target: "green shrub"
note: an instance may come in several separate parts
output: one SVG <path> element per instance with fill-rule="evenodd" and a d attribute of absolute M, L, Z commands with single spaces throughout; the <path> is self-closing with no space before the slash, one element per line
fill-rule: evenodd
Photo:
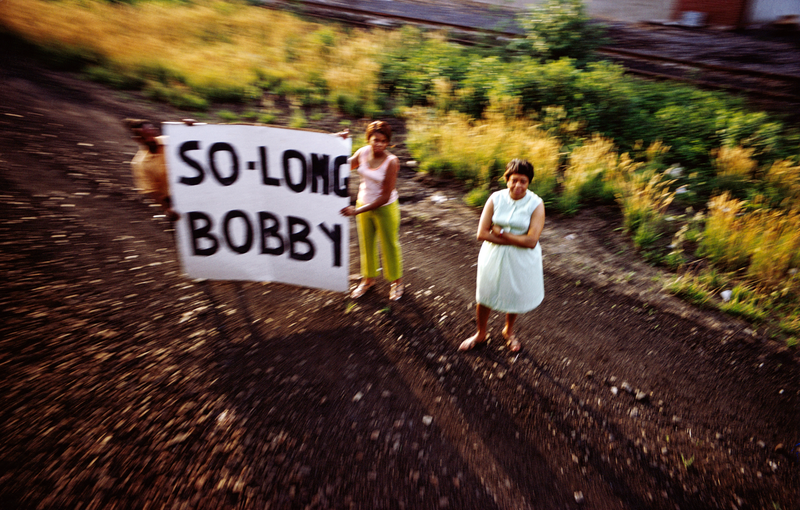
<path fill-rule="evenodd" d="M 278 73 L 265 69 L 257 68 L 253 70 L 256 77 L 256 86 L 265 91 L 276 93 L 285 78 Z"/>
<path fill-rule="evenodd" d="M 232 111 L 228 110 L 221 110 L 217 112 L 217 116 L 221 119 L 226 122 L 237 122 L 241 119 L 238 114 Z"/>
<path fill-rule="evenodd" d="M 753 290 L 749 285 L 740 284 L 733 287 L 730 298 L 727 302 L 723 302 L 718 306 L 721 310 L 732 315 L 740 317 L 750 321 L 759 322 L 766 318 L 767 314 L 767 310 L 771 304 L 769 298 L 766 298 Z"/>
<path fill-rule="evenodd" d="M 483 188 L 475 188 L 465 195 L 464 200 L 467 205 L 478 208 L 483 208 L 483 207 L 491 194 L 490 190 Z"/>
<path fill-rule="evenodd" d="M 144 86 L 146 81 L 143 77 L 122 71 L 118 71 L 109 66 L 91 66 L 86 69 L 85 74 L 88 79 L 121 90 L 141 90 Z"/>
<path fill-rule="evenodd" d="M 454 110 L 467 114 L 474 118 L 478 119 L 482 117 L 486 109 L 491 103 L 490 96 L 493 91 L 498 95 L 512 96 L 514 90 L 502 90 L 502 82 L 499 77 L 505 76 L 508 70 L 508 65 L 503 63 L 497 57 L 489 57 L 477 60 L 469 64 L 466 74 L 454 92 Z"/>
<path fill-rule="evenodd" d="M 603 28 L 592 22 L 586 11 L 584 2 L 580 0 L 549 0 L 532 8 L 518 19 L 525 31 L 525 40 L 515 41 L 509 47 L 510 51 L 523 52 L 543 61 L 552 60 L 568 57 L 582 63 L 591 59 L 593 50 L 604 43 Z"/>
<path fill-rule="evenodd" d="M 663 257 L 663 261 L 672 271 L 677 270 L 683 267 L 686 262 L 686 258 L 681 251 L 677 251 L 673 250 Z"/>
<path fill-rule="evenodd" d="M 436 80 L 444 79 L 454 84 L 461 84 L 465 77 L 472 62 L 479 58 L 475 51 L 449 42 L 442 38 L 422 34 L 418 29 L 404 28 L 395 45 L 388 48 L 382 55 L 378 77 L 378 83 L 380 90 L 399 99 L 402 103 L 408 106 L 431 104 L 436 94 L 434 84 Z"/>
<path fill-rule="evenodd" d="M 712 295 L 708 288 L 707 284 L 700 278 L 690 275 L 682 275 L 674 278 L 666 283 L 664 289 L 689 302 L 698 306 L 705 306 L 711 301 Z"/>
<path fill-rule="evenodd" d="M 90 65 L 101 65 L 105 63 L 105 58 L 94 50 L 79 46 L 54 42 L 39 43 L 33 54 L 40 60 L 44 62 L 47 66 L 57 70 L 68 71 L 80 71 Z"/>
<path fill-rule="evenodd" d="M 257 122 L 265 124 L 271 124 L 275 121 L 276 117 L 276 115 L 272 113 L 266 112 L 260 114 L 257 118 Z"/>
<path fill-rule="evenodd" d="M 167 64 L 155 61 L 145 62 L 134 67 L 134 74 L 148 80 L 157 81 L 165 85 L 172 83 L 186 84 L 186 80 L 184 76 L 177 71 L 171 68 Z"/>
<path fill-rule="evenodd" d="M 524 60 L 511 65 L 512 81 L 515 93 L 520 99 L 520 103 L 524 110 L 530 112 L 535 112 L 549 106 L 562 106 L 569 112 L 574 109 L 574 100 L 576 93 L 575 84 L 581 72 L 576 69 L 572 60 L 567 58 L 543 64 L 538 64 L 530 60 Z"/>
<path fill-rule="evenodd" d="M 304 113 L 301 108 L 295 108 L 292 112 L 290 117 L 289 124 L 290 127 L 299 129 L 303 128 L 307 125 L 307 121 Z"/>
<path fill-rule="evenodd" d="M 336 32 L 329 27 L 323 27 L 315 32 L 312 37 L 312 41 L 313 43 L 323 55 L 329 54 L 331 49 L 336 45 Z"/>
<path fill-rule="evenodd" d="M 179 109 L 190 111 L 206 111 L 210 105 L 207 100 L 191 92 L 185 91 L 175 91 L 169 98 L 168 102 Z"/>
<path fill-rule="evenodd" d="M 192 89 L 199 95 L 208 99 L 209 101 L 219 103 L 241 103 L 260 94 L 258 94 L 248 86 L 240 84 L 232 84 L 206 81 L 206 82 L 192 85 Z"/>
<path fill-rule="evenodd" d="M 335 96 L 334 101 L 336 106 L 342 113 L 359 118 L 365 116 L 366 109 L 363 101 L 352 95 L 344 93 L 340 93 Z"/>
<path fill-rule="evenodd" d="M 663 235 L 660 222 L 656 221 L 644 221 L 640 222 L 636 231 L 633 236 L 633 244 L 639 249 L 645 251 L 650 251 L 654 248 L 656 243 Z"/>

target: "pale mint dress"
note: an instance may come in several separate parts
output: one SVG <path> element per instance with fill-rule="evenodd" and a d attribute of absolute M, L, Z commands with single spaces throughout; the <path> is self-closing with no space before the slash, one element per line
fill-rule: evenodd
<path fill-rule="evenodd" d="M 542 255 L 540 242 L 533 249 L 507 245 L 501 245 L 484 241 L 479 254 L 477 266 L 477 284 L 476 299 L 478 303 L 494 310 L 509 313 L 524 313 L 534 309 L 542 302 L 544 295 Z M 528 231 L 533 211 L 542 203 L 542 199 L 534 193 L 528 190 L 525 197 L 515 201 L 511 198 L 508 189 L 491 194 L 494 212 L 492 222 L 511 234 L 524 234 Z"/>

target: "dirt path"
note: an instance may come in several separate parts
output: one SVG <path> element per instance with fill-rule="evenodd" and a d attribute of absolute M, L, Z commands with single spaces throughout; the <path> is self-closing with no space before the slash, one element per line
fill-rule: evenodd
<path fill-rule="evenodd" d="M 547 293 L 543 306 L 520 320 L 524 352 L 512 357 L 495 339 L 485 348 L 463 355 L 455 347 L 473 328 L 474 268 L 479 247 L 473 238 L 478 213 L 461 205 L 456 188 L 421 182 L 404 169 L 400 185 L 407 294 L 399 304 L 389 306 L 386 283 L 354 305 L 344 295 L 274 284 L 190 281 L 181 276 L 170 225 L 134 193 L 128 163 L 135 149 L 118 121 L 130 115 L 175 121 L 180 113 L 26 64 L 23 58 L 6 54 L 0 61 L 0 275 L 0 381 L 0 500 L 5 508 L 453 508 L 476 509 L 573 508 L 800 508 L 800 464 L 791 448 L 800 441 L 800 375 L 797 357 L 735 321 L 693 309 L 659 292 L 655 270 L 638 262 L 618 233 L 615 212 L 595 209 L 571 219 L 549 217 L 543 238 Z M 493 338 L 499 337 L 500 317 L 492 317 Z"/>

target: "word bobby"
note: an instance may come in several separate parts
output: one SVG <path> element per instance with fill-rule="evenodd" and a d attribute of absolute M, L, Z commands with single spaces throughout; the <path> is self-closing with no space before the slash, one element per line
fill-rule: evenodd
<path fill-rule="evenodd" d="M 176 225 L 178 249 L 185 273 L 192 278 L 272 281 L 346 292 L 349 264 L 349 221 L 338 212 L 349 203 L 348 186 L 351 140 L 323 133 L 260 126 L 220 125 L 166 123 L 168 173 L 174 208 L 182 214 Z"/>

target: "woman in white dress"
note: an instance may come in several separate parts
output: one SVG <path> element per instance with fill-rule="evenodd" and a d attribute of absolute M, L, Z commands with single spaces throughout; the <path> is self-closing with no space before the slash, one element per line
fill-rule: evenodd
<path fill-rule="evenodd" d="M 477 233 L 477 239 L 483 241 L 478 260 L 476 300 L 477 332 L 460 344 L 459 350 L 464 352 L 487 340 L 487 325 L 490 312 L 494 310 L 506 313 L 505 327 L 502 332 L 511 352 L 518 352 L 522 346 L 512 330 L 518 314 L 535 309 L 542 302 L 544 295 L 542 256 L 539 240 L 545 221 L 545 208 L 541 198 L 527 189 L 534 176 L 533 166 L 526 160 L 515 159 L 508 163 L 504 177 L 508 187 L 491 195 L 482 212 Z"/>

